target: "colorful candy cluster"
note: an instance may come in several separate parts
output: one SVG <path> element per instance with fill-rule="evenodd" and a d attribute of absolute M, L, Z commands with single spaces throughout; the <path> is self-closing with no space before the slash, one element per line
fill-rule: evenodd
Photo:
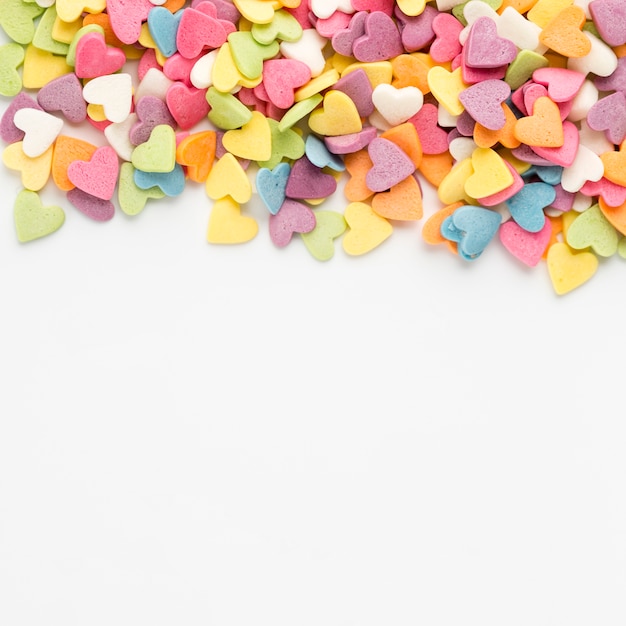
<path fill-rule="evenodd" d="M 568 293 L 594 276 L 601 259 L 626 252 L 626 2 L 619 0 L 202 0 L 1 0 L 0 25 L 12 42 L 0 46 L 0 95 L 12 99 L 0 121 L 4 165 L 21 176 L 22 190 L 14 201 L 16 237 L 23 243 L 51 234 L 64 223 L 65 213 L 60 206 L 44 206 L 38 193 L 52 180 L 75 208 L 97 222 L 111 219 L 117 209 L 135 216 L 151 201 L 182 194 L 187 184 L 203 184 L 210 201 L 207 241 L 216 244 L 244 243 L 258 235 L 258 221 L 244 212 L 255 191 L 267 208 L 270 241 L 285 247 L 297 233 L 315 259 L 329 260 L 339 237 L 347 255 L 363 255 L 390 238 L 395 222 L 424 220 L 420 234 L 427 244 L 442 245 L 465 260 L 476 260 L 495 238 L 523 265 L 534 267 L 544 260 L 556 294 Z M 343 175 L 346 205 L 343 213 L 318 207 L 335 192 Z M 421 183 L 434 186 L 441 205 L 424 214 Z M 83 123 L 102 131 L 99 145 L 75 136 Z"/>

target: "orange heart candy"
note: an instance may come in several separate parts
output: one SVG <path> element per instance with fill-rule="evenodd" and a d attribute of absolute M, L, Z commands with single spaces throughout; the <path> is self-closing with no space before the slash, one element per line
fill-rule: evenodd
<path fill-rule="evenodd" d="M 553 147 L 561 147 L 564 142 L 564 137 L 563 128 L 560 111 L 557 104 L 552 101 L 548 96 L 540 96 L 534 103 L 532 115 L 520 118 L 515 122 L 514 135 L 517 140 L 530 146 Z"/>
<path fill-rule="evenodd" d="M 176 160 L 179 164 L 187 167 L 187 175 L 193 182 L 205 182 L 212 167 L 215 158 L 217 139 L 217 135 L 215 131 L 209 130 L 191 134 L 184 138 L 178 145 L 176 151 Z"/>
<path fill-rule="evenodd" d="M 555 52 L 569 58 L 577 58 L 585 56 L 591 52 L 591 42 L 581 30 L 587 20 L 583 9 L 575 4 L 562 10 L 544 27 L 539 36 L 540 42 Z"/>
<path fill-rule="evenodd" d="M 421 219 L 423 215 L 422 193 L 419 184 L 414 176 L 408 176 L 407 178 L 393 186 L 389 191 L 376 193 L 372 199 L 371 206 L 375 213 L 388 219 L 402 221 L 413 221 Z"/>

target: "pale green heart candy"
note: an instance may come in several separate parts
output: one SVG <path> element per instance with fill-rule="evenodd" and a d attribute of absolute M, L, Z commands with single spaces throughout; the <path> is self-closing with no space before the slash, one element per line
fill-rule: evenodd
<path fill-rule="evenodd" d="M 619 242 L 618 244 L 618 248 L 617 252 L 620 257 L 626 259 L 626 237 L 622 237 Z"/>
<path fill-rule="evenodd" d="M 249 31 L 235 31 L 228 34 L 228 40 L 233 60 L 239 72 L 248 79 L 255 79 L 261 76 L 263 68 L 263 61 L 271 58 L 277 55 L 279 51 L 279 46 L 278 42 L 274 41 L 268 45 L 264 45 L 257 42 Z"/>
<path fill-rule="evenodd" d="M 65 220 L 65 213 L 61 207 L 54 205 L 44 207 L 37 192 L 23 189 L 17 196 L 14 205 L 14 219 L 18 240 L 23 243 L 46 236 L 58 230 L 63 224 Z"/>
<path fill-rule="evenodd" d="M 301 237 L 307 249 L 313 257 L 320 261 L 326 261 L 332 258 L 334 254 L 334 239 L 343 234 L 347 226 L 344 216 L 340 213 L 334 211 L 324 210 L 315 211 L 316 225 L 314 229 L 307 233 L 302 233 Z"/>
<path fill-rule="evenodd" d="M 69 50 L 69 44 L 61 42 L 55 40 L 52 35 L 55 23 L 58 17 L 55 5 L 51 5 L 44 13 L 39 20 L 33 39 L 32 44 L 39 49 L 49 52 L 53 54 L 65 56 Z"/>
<path fill-rule="evenodd" d="M 35 25 L 33 20 L 42 14 L 45 9 L 36 4 L 27 3 L 20 0 L 0 0 L 0 26 L 10 38 L 16 43 L 25 45 L 31 43 L 35 32 Z"/>
<path fill-rule="evenodd" d="M 223 93 L 212 86 L 207 89 L 206 99 L 211 108 L 208 114 L 208 119 L 217 127 L 224 130 L 230 130 L 240 128 L 252 119 L 252 112 L 236 97 L 230 93 Z"/>
<path fill-rule="evenodd" d="M 586 248 L 591 247 L 596 254 L 603 257 L 609 257 L 616 253 L 618 249 L 619 236 L 616 229 L 611 225 L 603 214 L 598 204 L 594 204 L 576 217 L 570 226 L 567 231 L 567 242 L 569 246 L 577 250 L 581 250 Z"/>
<path fill-rule="evenodd" d="M 17 68 L 23 63 L 25 56 L 24 48 L 20 45 L 16 43 L 10 43 L 0 46 L 0 94 L 8 97 L 12 97 L 18 94 L 22 88 L 22 81 Z"/>
<path fill-rule="evenodd" d="M 253 23 L 251 29 L 252 35 L 257 42 L 264 45 L 269 45 L 275 40 L 279 40 L 289 42 L 294 42 L 300 39 L 302 35 L 302 27 L 294 16 L 282 8 L 274 12 L 274 17 L 270 23 L 265 24 Z"/>
<path fill-rule="evenodd" d="M 281 131 L 278 122 L 268 117 L 271 134 L 271 156 L 269 160 L 257 162 L 259 166 L 272 169 L 285 158 L 295 160 L 301 158 L 305 152 L 305 143 L 300 134 L 290 128 Z"/>
<path fill-rule="evenodd" d="M 174 169 L 176 162 L 176 135 L 174 129 L 165 123 L 154 127 L 147 141 L 135 147 L 131 156 L 131 161 L 134 167 L 144 172 L 161 173 L 169 173 Z"/>
<path fill-rule="evenodd" d="M 162 199 L 166 194 L 157 186 L 145 190 L 138 187 L 134 181 L 134 173 L 135 169 L 131 162 L 123 162 L 120 168 L 118 184 L 118 199 L 121 210 L 126 214 L 132 216 L 139 214 L 145 207 L 149 199 Z"/>

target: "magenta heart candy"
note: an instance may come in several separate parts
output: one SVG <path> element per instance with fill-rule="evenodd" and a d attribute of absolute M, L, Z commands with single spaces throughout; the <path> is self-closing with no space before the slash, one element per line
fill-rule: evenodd
<path fill-rule="evenodd" d="M 39 110 L 43 110 L 36 100 L 26 93 L 22 91 L 14 98 L 6 109 L 0 121 L 0 138 L 7 143 L 13 143 L 22 140 L 25 136 L 25 132 L 17 127 L 14 122 L 14 118 L 17 111 L 24 108 L 33 108 Z"/>
<path fill-rule="evenodd" d="M 188 130 L 204 119 L 205 119 L 210 110 L 210 106 L 206 98 L 207 89 L 200 89 L 192 86 L 188 86 L 182 82 L 175 82 L 169 88 L 166 94 L 166 104 L 170 113 L 178 125 L 183 130 Z"/>
<path fill-rule="evenodd" d="M 590 128 L 597 131 L 605 131 L 606 136 L 612 144 L 620 145 L 626 136 L 626 97 L 623 92 L 618 91 L 600 99 L 592 105 L 587 115 L 587 123 Z"/>
<path fill-rule="evenodd" d="M 422 147 L 423 154 L 432 155 L 441 154 L 447 151 L 449 146 L 447 131 L 438 125 L 438 107 L 431 103 L 427 102 L 422 107 L 409 121 L 414 125 L 418 133 Z"/>
<path fill-rule="evenodd" d="M 415 16 L 409 16 L 404 14 L 397 4 L 394 14 L 399 25 L 403 46 L 407 52 L 413 52 L 418 51 L 427 46 L 435 39 L 435 33 L 433 29 L 433 22 L 435 18 L 439 13 L 433 6 L 426 5 L 422 13 Z"/>
<path fill-rule="evenodd" d="M 75 56 L 75 73 L 78 78 L 93 78 L 109 74 L 113 74 L 122 68 L 126 62 L 126 55 L 122 50 L 106 44 L 103 33 L 97 31 L 82 34 L 76 45 Z"/>
<path fill-rule="evenodd" d="M 337 185 L 336 179 L 331 175 L 326 173 L 321 169 L 316 166 L 305 156 L 294 162 L 289 176 L 285 191 L 285 195 L 289 198 L 294 199 L 316 199 L 325 198 L 331 195 L 335 192 Z"/>
<path fill-rule="evenodd" d="M 115 211 L 114 204 L 109 200 L 102 199 L 89 194 L 78 188 L 75 188 L 67 192 L 67 197 L 71 204 L 88 217 L 96 221 L 107 221 L 113 218 Z"/>
<path fill-rule="evenodd" d="M 365 33 L 354 41 L 352 54 L 359 62 L 375 62 L 388 60 L 405 52 L 398 27 L 392 17 L 380 11 L 375 11 L 368 14 L 365 21 Z"/>
<path fill-rule="evenodd" d="M 355 11 L 365 11 L 367 12 L 380 11 L 390 16 L 393 15 L 395 0 L 352 0 L 350 4 Z"/>
<path fill-rule="evenodd" d="M 550 67 L 544 67 L 534 71 L 532 77 L 534 82 L 541 84 L 547 87 L 549 97 L 556 103 L 565 102 L 574 98 L 579 91 L 586 78 L 584 74 L 564 68 Z"/>
<path fill-rule="evenodd" d="M 169 125 L 176 130 L 176 121 L 170 112 L 167 106 L 160 98 L 150 95 L 146 95 L 141 97 L 136 104 L 135 110 L 138 120 L 132 127 L 129 134 L 129 138 L 132 144 L 136 146 L 145 142 L 150 138 L 150 135 L 155 126 L 162 125 Z"/>
<path fill-rule="evenodd" d="M 316 220 L 315 215 L 309 207 L 302 203 L 295 200 L 286 199 L 276 214 L 269 217 L 269 227 L 270 237 L 275 246 L 284 247 L 291 241 L 294 232 L 301 233 L 307 233 L 312 231 L 316 225 Z"/>
<path fill-rule="evenodd" d="M 67 169 L 67 176 L 71 183 L 83 191 L 102 200 L 110 200 L 113 196 L 119 171 L 119 164 L 118 155 L 111 146 L 102 146 L 95 151 L 89 161 L 77 160 L 70 163 Z"/>
<path fill-rule="evenodd" d="M 331 37 L 331 44 L 335 52 L 344 56 L 352 57 L 352 52 L 354 41 L 365 34 L 365 23 L 368 13 L 365 11 L 357 11 L 351 18 L 347 28 L 339 30 Z"/>
<path fill-rule="evenodd" d="M 466 43 L 463 49 L 466 65 L 476 68 L 498 68 L 511 62 L 516 58 L 518 51 L 516 45 L 509 40 L 499 37 L 497 33 L 496 23 L 490 17 L 484 16 L 478 18 L 471 26 Z"/>
<path fill-rule="evenodd" d="M 622 0 L 593 0 L 589 5 L 589 11 L 595 25 L 603 41 L 610 46 L 619 46 L 626 43 L 626 3 Z"/>
<path fill-rule="evenodd" d="M 333 85 L 333 89 L 340 91 L 348 95 L 355 105 L 360 117 L 368 117 L 374 110 L 374 106 L 372 98 L 373 89 L 370 81 L 364 69 L 360 68 L 346 74 Z"/>
<path fill-rule="evenodd" d="M 529 232 L 522 228 L 514 220 L 509 220 L 500 226 L 499 233 L 500 241 L 507 250 L 526 265 L 530 267 L 536 266 L 541 259 L 550 241 L 552 233 L 552 226 L 550 220 L 546 217 L 544 227 L 537 232 Z"/>
<path fill-rule="evenodd" d="M 368 152 L 373 165 L 366 175 L 366 185 L 372 192 L 380 192 L 388 190 L 415 172 L 415 165 L 411 158 L 393 142 L 381 137 L 377 137 L 368 145 Z"/>
<path fill-rule="evenodd" d="M 459 98 L 465 109 L 474 120 L 489 130 L 498 130 L 504 127 L 506 120 L 502 104 L 511 94 L 510 86 L 505 82 L 501 80 L 488 80 L 472 85 L 460 93 Z"/>
<path fill-rule="evenodd" d="M 220 47 L 226 42 L 228 34 L 223 22 L 199 9 L 188 7 L 184 12 L 179 23 L 176 38 L 177 51 L 184 57 L 190 59 L 196 58 L 207 48 L 215 49 Z"/>
<path fill-rule="evenodd" d="M 85 120 L 87 113 L 87 105 L 82 95 L 83 87 L 81 82 L 77 77 L 75 73 L 68 73 L 52 80 L 42 87 L 37 95 L 37 100 L 39 104 L 45 111 L 50 112 L 60 111 L 69 122 L 74 123 L 79 123 Z"/>
<path fill-rule="evenodd" d="M 553 148 L 547 147 L 533 146 L 532 149 L 538 156 L 548 160 L 551 165 L 557 165 L 563 167 L 570 167 L 574 161 L 577 154 L 580 141 L 579 131 L 575 124 L 567 120 L 563 122 L 564 142 L 562 146 Z"/>

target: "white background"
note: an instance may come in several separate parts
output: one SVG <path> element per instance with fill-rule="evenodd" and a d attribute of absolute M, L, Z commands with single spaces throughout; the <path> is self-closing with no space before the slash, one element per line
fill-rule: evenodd
<path fill-rule="evenodd" d="M 16 241 L 12 212 L 20 176 L 2 169 L 0 227 L 0 623 L 4 626 L 251 626 L 456 626 L 463 624 L 486 626 L 623 626 L 626 619 L 626 429 L 623 318 L 626 305 L 626 262 L 618 257 L 602 261 L 592 281 L 565 296 L 554 295 L 545 264 L 526 269 L 495 240 L 478 260 L 469 263 L 421 240 L 421 225 L 440 205 L 426 182 L 425 220 L 400 226 L 383 245 L 363 257 L 348 257 L 338 241 L 334 258 L 323 264 L 310 255 L 297 235 L 284 250 L 270 243 L 265 209 L 255 200 L 243 210 L 259 219 L 260 233 L 242 246 L 212 246 L 205 241 L 210 205 L 202 187 L 191 183 L 181 198 L 151 202 L 140 215 L 130 218 L 118 210 L 112 222 L 95 223 L 81 214 L 50 185 L 41 194 L 44 203 L 60 202 L 67 213 L 63 228 L 47 238 L 25 244 Z M 346 203 L 340 192 L 323 207 L 341 210 Z"/>

